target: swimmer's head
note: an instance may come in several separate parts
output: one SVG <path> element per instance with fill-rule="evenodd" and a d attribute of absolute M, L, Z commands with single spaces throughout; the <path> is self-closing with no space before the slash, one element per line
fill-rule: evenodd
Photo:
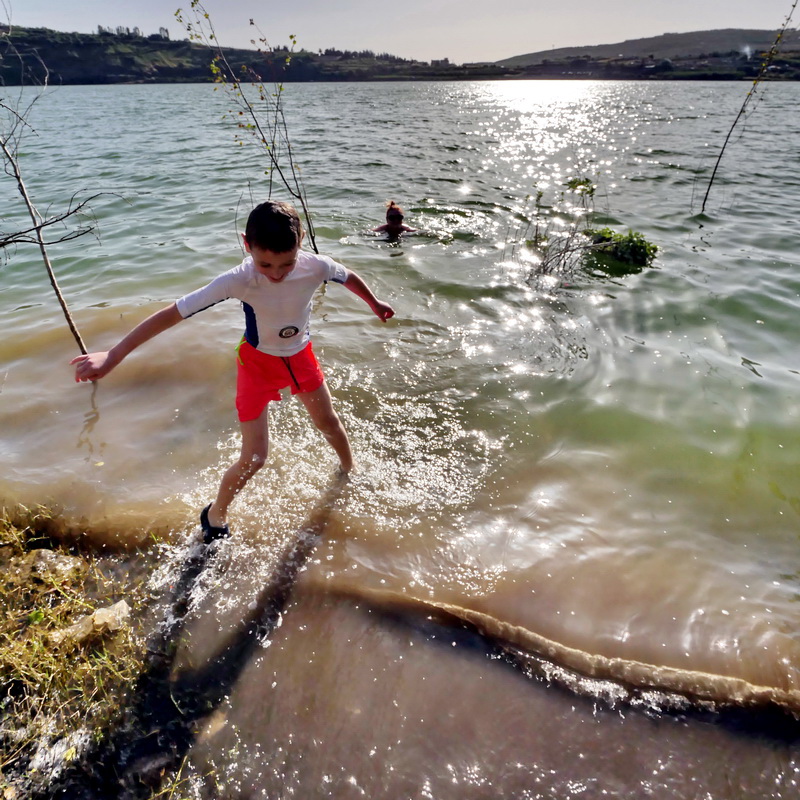
<path fill-rule="evenodd" d="M 276 253 L 287 253 L 298 247 L 302 241 L 304 232 L 298 213 L 294 207 L 285 202 L 267 201 L 254 208 L 249 216 L 246 227 L 244 237 L 250 247 L 256 247 Z"/>
<path fill-rule="evenodd" d="M 403 209 L 393 201 L 389 201 L 387 205 L 386 218 L 387 222 L 391 222 L 398 224 L 402 222 L 404 218 Z"/>

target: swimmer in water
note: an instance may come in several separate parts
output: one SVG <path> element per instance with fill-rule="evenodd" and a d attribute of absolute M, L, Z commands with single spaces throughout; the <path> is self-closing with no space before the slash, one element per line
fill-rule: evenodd
<path fill-rule="evenodd" d="M 387 203 L 386 219 L 386 223 L 373 229 L 374 232 L 385 233 L 391 238 L 396 238 L 405 232 L 416 232 L 417 229 L 412 228 L 404 224 L 404 214 L 402 208 L 392 200 Z"/>

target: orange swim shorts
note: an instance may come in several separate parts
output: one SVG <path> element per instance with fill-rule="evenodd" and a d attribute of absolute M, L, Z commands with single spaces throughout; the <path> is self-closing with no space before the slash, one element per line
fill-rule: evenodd
<path fill-rule="evenodd" d="M 287 357 L 275 356 L 261 352 L 246 342 L 242 342 L 238 349 L 239 355 L 238 364 L 236 404 L 239 420 L 243 422 L 257 419 L 271 400 L 280 401 L 280 389 L 290 387 L 292 394 L 315 391 L 324 383 L 324 376 L 314 354 L 310 343 L 298 353 Z"/>

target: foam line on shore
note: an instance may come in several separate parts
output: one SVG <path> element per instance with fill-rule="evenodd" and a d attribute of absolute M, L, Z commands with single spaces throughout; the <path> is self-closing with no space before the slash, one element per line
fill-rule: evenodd
<path fill-rule="evenodd" d="M 308 588 L 353 601 L 361 601 L 382 608 L 411 610 L 420 613 L 435 613 L 472 626 L 483 636 L 504 648 L 514 648 L 591 679 L 616 681 L 639 690 L 652 690 L 679 694 L 695 704 L 712 703 L 718 707 L 762 708 L 776 707 L 800 715 L 800 691 L 753 684 L 745 679 L 693 670 L 651 664 L 634 660 L 589 653 L 560 643 L 520 626 L 510 624 L 485 613 L 446 602 L 416 597 L 398 592 L 348 585 L 339 586 L 311 583 Z"/>

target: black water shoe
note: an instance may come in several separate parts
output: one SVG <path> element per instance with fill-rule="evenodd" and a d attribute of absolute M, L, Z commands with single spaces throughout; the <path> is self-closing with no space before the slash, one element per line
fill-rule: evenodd
<path fill-rule="evenodd" d="M 208 514 L 212 504 L 210 504 L 201 511 L 200 518 L 200 522 L 203 533 L 203 539 L 204 543 L 208 544 L 217 539 L 226 538 L 230 537 L 230 531 L 228 525 L 218 526 L 212 526 L 209 521 Z"/>

